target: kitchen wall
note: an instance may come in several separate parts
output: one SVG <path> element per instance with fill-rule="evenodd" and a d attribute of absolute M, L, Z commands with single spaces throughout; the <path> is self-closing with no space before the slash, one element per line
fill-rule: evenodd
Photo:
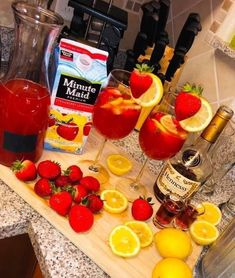
<path fill-rule="evenodd" d="M 174 47 L 180 31 L 189 13 L 196 12 L 201 15 L 202 31 L 198 34 L 192 47 L 188 54 L 188 59 L 178 84 L 182 84 L 187 81 L 203 84 L 204 90 L 204 95 L 212 104 L 214 110 L 216 110 L 220 104 L 229 104 L 235 111 L 235 94 L 234 90 L 235 86 L 235 60 L 227 56 L 222 52 L 213 48 L 207 43 L 206 38 L 209 30 L 214 20 L 222 20 L 224 15 L 221 11 L 223 5 L 228 5 L 233 0 L 186 0 L 171 0 L 171 9 L 167 26 L 167 29 L 169 33 L 171 46 Z M 142 14 L 141 10 L 138 11 L 138 5 L 149 1 L 131 0 L 124 0 L 120 1 L 116 0 L 115 4 L 123 8 L 128 11 L 129 15 L 128 29 L 125 33 L 124 37 L 119 48 L 124 49 L 132 48 L 136 34 L 139 30 L 139 25 Z"/>
<path fill-rule="evenodd" d="M 205 39 L 214 20 L 222 20 L 222 15 L 221 10 L 223 6 L 234 2 L 234 0 L 175 0 L 171 0 L 171 9 L 167 26 L 167 29 L 169 33 L 171 46 L 174 47 L 180 31 L 189 13 L 196 12 L 201 15 L 202 30 L 198 35 L 191 49 L 188 54 L 188 59 L 181 76 L 179 83 L 180 85 L 187 81 L 203 84 L 204 90 L 204 96 L 212 103 L 214 110 L 221 104 L 230 104 L 235 111 L 235 95 L 234 91 L 235 85 L 235 80 L 234 76 L 235 70 L 235 60 L 227 56 L 222 52 L 213 48 L 207 43 Z M 151 0 L 114 0 L 113 3 L 128 12 L 128 29 L 125 33 L 120 45 L 120 51 L 124 54 L 126 49 L 132 48 L 136 35 L 139 30 L 140 21 L 142 16 L 141 5 Z M 1 1 L 0 8 L 0 25 L 11 25 L 11 15 L 10 4 L 12 0 Z M 120 56 L 125 59 L 125 54 Z"/>
<path fill-rule="evenodd" d="M 197 12 L 201 15 L 202 30 L 197 37 L 193 46 L 189 52 L 189 58 L 184 68 L 180 81 L 182 83 L 189 81 L 202 84 L 204 88 L 204 94 L 209 100 L 213 104 L 213 108 L 216 109 L 221 104 L 230 104 L 235 111 L 235 94 L 234 90 L 235 86 L 235 60 L 227 56 L 219 50 L 214 49 L 206 42 L 206 38 L 208 35 L 208 31 L 215 20 L 219 20 L 221 16 L 221 8 L 225 1 L 217 0 L 203 0 L 199 1 L 191 0 L 186 1 L 182 0 L 172 0 L 172 20 L 169 24 L 168 27 L 172 29 L 173 39 L 173 44 L 178 36 L 181 26 L 190 12 Z"/>

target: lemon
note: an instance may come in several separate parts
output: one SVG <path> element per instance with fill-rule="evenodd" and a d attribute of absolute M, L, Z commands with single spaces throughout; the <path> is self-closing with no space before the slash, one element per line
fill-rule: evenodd
<path fill-rule="evenodd" d="M 128 201 L 126 197 L 120 192 L 116 190 L 112 190 L 108 189 L 101 192 L 101 198 L 104 202 L 104 206 L 103 207 L 107 212 L 114 213 L 120 213 L 126 210 L 128 206 Z"/>
<path fill-rule="evenodd" d="M 175 258 L 165 258 L 158 262 L 155 266 L 152 273 L 152 278 L 193 278 L 192 271 L 188 265 L 183 261 L 179 259 Z"/>
<path fill-rule="evenodd" d="M 189 231 L 192 238 L 197 244 L 202 245 L 208 245 L 215 241 L 219 235 L 219 232 L 217 228 L 212 224 L 206 221 L 202 220 L 197 220 L 191 224 Z"/>
<path fill-rule="evenodd" d="M 130 257 L 134 256 L 138 254 L 140 250 L 140 241 L 138 237 L 133 230 L 128 227 L 124 225 L 119 225 L 114 228 L 110 234 L 109 239 L 109 244 L 114 254 L 115 254 L 122 257 Z"/>
<path fill-rule="evenodd" d="M 196 218 L 199 220 L 204 220 L 211 223 L 211 224 L 216 225 L 220 223 L 222 216 L 222 214 L 220 210 L 215 204 L 208 202 L 204 202 L 198 206 L 197 209 L 199 213 L 203 213 Z"/>
<path fill-rule="evenodd" d="M 108 156 L 106 161 L 107 163 L 108 169 L 114 174 L 120 176 L 125 174 L 129 172 L 132 168 L 132 162 L 127 158 L 119 154 L 113 154 Z"/>
<path fill-rule="evenodd" d="M 178 229 L 172 228 L 166 228 L 161 230 L 154 235 L 154 239 L 155 245 L 158 251 L 161 256 L 166 258 L 169 257 L 181 259 L 185 259 L 191 254 L 192 250 L 192 245 L 190 237 L 187 233 Z"/>
<path fill-rule="evenodd" d="M 178 125 L 178 127 L 176 123 L 177 121 L 174 122 L 174 117 L 171 115 L 168 114 L 161 117 L 160 122 L 163 126 L 165 128 L 170 132 L 184 139 L 187 137 L 187 132 Z"/>
<path fill-rule="evenodd" d="M 187 131 L 190 132 L 197 132 L 201 131 L 205 128 L 207 127 L 207 126 L 210 122 L 212 118 L 213 114 L 211 106 L 205 98 L 200 97 L 201 101 L 201 107 L 197 113 L 191 117 L 186 119 L 179 122 L 182 128 Z"/>
<path fill-rule="evenodd" d="M 152 83 L 148 90 L 138 98 L 134 98 L 132 94 L 132 97 L 136 103 L 143 107 L 149 107 L 157 105 L 161 100 L 163 95 L 163 87 L 160 78 L 155 75 L 151 73 L 144 73 L 150 75 L 152 78 Z"/>
<path fill-rule="evenodd" d="M 138 221 L 132 220 L 134 221 L 129 221 L 125 223 L 125 225 L 132 229 L 137 235 L 139 238 L 141 247 L 146 247 L 150 245 L 152 243 L 153 239 L 153 233 L 149 225 L 146 223 L 142 221 Z"/>

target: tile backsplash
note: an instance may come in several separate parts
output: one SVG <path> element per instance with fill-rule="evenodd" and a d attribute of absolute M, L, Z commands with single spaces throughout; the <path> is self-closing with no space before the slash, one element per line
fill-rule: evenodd
<path fill-rule="evenodd" d="M 224 104 L 230 105 L 233 110 L 235 110 L 235 94 L 234 92 L 235 80 L 234 76 L 235 72 L 235 60 L 227 56 L 222 52 L 213 48 L 207 43 L 205 39 L 214 20 L 218 18 L 221 14 L 221 8 L 225 1 L 217 0 L 202 0 L 198 1 L 188 0 L 187 5 L 185 0 L 172 0 L 172 21 L 171 21 L 174 37 L 173 42 L 175 43 L 182 25 L 189 13 L 194 12 L 199 13 L 201 17 L 202 31 L 198 34 L 192 47 L 188 54 L 189 58 L 182 73 L 179 83 L 183 83 L 189 81 L 202 84 L 204 88 L 204 95 L 212 104 L 214 110 L 218 108 L 219 105 Z"/>
<path fill-rule="evenodd" d="M 180 85 L 187 81 L 201 84 L 204 88 L 203 94 L 211 103 L 214 110 L 218 108 L 219 105 L 224 104 L 230 105 L 234 111 L 235 109 L 235 95 L 234 91 L 235 85 L 235 60 L 227 56 L 222 52 L 213 48 L 207 43 L 205 39 L 211 26 L 215 19 L 220 20 L 225 16 L 221 11 L 222 6 L 233 4 L 233 0 L 186 0 L 171 0 L 171 9 L 167 26 L 167 30 L 169 34 L 171 47 L 174 47 L 182 27 L 186 19 L 191 12 L 199 13 L 201 18 L 202 30 L 196 38 L 192 47 L 188 53 L 188 59 L 178 84 Z M 142 14 L 141 8 L 138 14 L 132 10 L 128 10 L 129 15 L 128 22 L 128 28 L 120 45 L 121 50 L 132 48 L 136 35 L 139 30 L 139 26 Z M 126 6 L 128 2 L 133 2 L 133 6 L 135 2 L 138 2 L 142 4 L 149 1 L 132 1 L 126 0 Z"/>
<path fill-rule="evenodd" d="M 222 52 L 213 48 L 207 43 L 206 38 L 209 29 L 213 27 L 215 20 L 222 20 L 225 14 L 221 11 L 221 7 L 226 8 L 233 4 L 235 0 L 171 0 L 171 8 L 166 29 L 168 31 L 170 39 L 170 45 L 174 47 L 182 27 L 186 19 L 191 12 L 199 13 L 201 18 L 202 30 L 196 38 L 192 47 L 188 53 L 188 58 L 178 84 L 180 85 L 187 81 L 202 84 L 204 88 L 203 94 L 211 102 L 214 110 L 221 104 L 229 104 L 235 111 L 235 92 L 234 94 L 235 82 L 234 74 L 235 72 L 235 60 L 227 56 Z M 139 29 L 142 14 L 141 5 L 151 0 L 113 0 L 113 4 L 120 7 L 128 12 L 128 28 L 125 32 L 119 48 L 123 54 L 128 49 L 133 47 L 134 41 Z M 10 8 L 10 4 L 12 0 L 1 1 L 0 8 L 0 25 L 11 25 L 12 20 L 12 16 Z"/>

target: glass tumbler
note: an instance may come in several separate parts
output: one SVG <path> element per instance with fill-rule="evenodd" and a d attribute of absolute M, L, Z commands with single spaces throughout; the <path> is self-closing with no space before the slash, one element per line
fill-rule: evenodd
<path fill-rule="evenodd" d="M 153 221 L 154 225 L 161 228 L 166 227 L 170 227 L 172 226 L 171 223 L 176 216 L 183 210 L 185 205 L 183 201 L 177 197 L 176 199 L 174 195 L 175 194 L 165 195 L 163 202 L 162 201 L 161 205 L 156 213 L 155 218 L 154 216 Z"/>
<path fill-rule="evenodd" d="M 185 231 L 189 229 L 190 225 L 197 219 L 197 216 L 204 214 L 205 210 L 204 206 L 203 209 L 200 213 L 197 209 L 196 206 L 196 205 L 189 202 L 190 203 L 187 203 L 182 211 L 175 217 L 174 221 L 174 225 L 175 227 Z"/>
<path fill-rule="evenodd" d="M 235 277 L 235 218 L 234 218 L 227 227 L 209 249 L 203 258 L 202 258 L 200 271 L 203 278 L 231 278 Z"/>

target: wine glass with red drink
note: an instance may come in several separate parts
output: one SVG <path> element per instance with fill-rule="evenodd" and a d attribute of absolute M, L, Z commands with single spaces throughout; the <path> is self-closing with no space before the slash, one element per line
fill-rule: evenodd
<path fill-rule="evenodd" d="M 115 69 L 110 72 L 108 77 L 106 86 L 101 91 L 94 106 L 93 113 L 93 126 L 104 139 L 98 152 L 94 160 L 87 160 L 82 162 L 87 163 L 91 175 L 96 177 L 101 183 L 107 182 L 109 177 L 108 171 L 105 168 L 100 162 L 100 157 L 103 151 L 106 140 L 119 140 L 129 135 L 134 128 L 140 114 L 141 107 L 137 104 L 134 101 L 131 97 L 129 84 L 130 72 L 119 69 Z"/>
<path fill-rule="evenodd" d="M 143 152 L 147 157 L 138 175 L 134 178 L 129 178 L 123 179 L 117 184 L 116 188 L 124 193 L 130 201 L 142 196 L 146 196 L 146 189 L 145 185 L 140 182 L 143 173 L 149 159 L 158 160 L 165 160 L 169 158 L 174 156 L 182 147 L 187 137 L 187 132 L 183 130 L 174 116 L 174 101 L 176 94 L 170 93 L 168 94 L 172 94 L 169 99 L 169 95 L 166 95 L 157 109 L 152 111 L 143 124 L 139 132 L 139 143 L 141 148 Z"/>

